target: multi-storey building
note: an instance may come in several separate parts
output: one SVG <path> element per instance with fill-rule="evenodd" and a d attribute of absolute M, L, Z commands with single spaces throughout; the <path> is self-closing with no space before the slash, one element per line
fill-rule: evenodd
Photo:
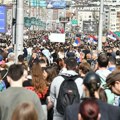
<path fill-rule="evenodd" d="M 78 10 L 78 23 L 80 31 L 87 32 L 91 32 L 91 34 L 94 30 L 94 33 L 98 33 L 98 30 L 94 28 L 98 28 L 99 22 L 99 16 L 100 6 L 100 2 L 94 2 L 96 3 L 91 3 L 91 4 L 85 7 L 81 6 L 79 6 L 77 10 Z M 110 30 L 114 32 L 116 31 L 120 31 L 120 0 L 105 0 L 104 3 L 103 18 L 102 22 L 103 20 L 103 30 L 104 32 Z"/>

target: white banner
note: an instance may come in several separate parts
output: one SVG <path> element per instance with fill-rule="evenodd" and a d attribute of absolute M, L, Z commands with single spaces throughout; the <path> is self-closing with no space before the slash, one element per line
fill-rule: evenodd
<path fill-rule="evenodd" d="M 64 43 L 65 41 L 65 34 L 55 33 L 51 33 L 49 36 L 50 41 L 53 42 L 60 42 Z"/>

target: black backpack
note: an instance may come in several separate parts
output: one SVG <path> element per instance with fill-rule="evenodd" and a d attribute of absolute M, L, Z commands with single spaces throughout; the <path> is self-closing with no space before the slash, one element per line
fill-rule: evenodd
<path fill-rule="evenodd" d="M 77 75 L 73 76 L 69 76 L 71 77 L 66 76 L 62 76 L 65 80 L 63 81 L 60 87 L 58 96 L 57 101 L 56 108 L 58 112 L 62 115 L 64 115 L 65 108 L 69 105 L 70 105 L 74 103 L 79 103 L 80 101 L 80 97 L 77 86 L 75 82 L 76 78 L 77 78 L 81 77 Z"/>

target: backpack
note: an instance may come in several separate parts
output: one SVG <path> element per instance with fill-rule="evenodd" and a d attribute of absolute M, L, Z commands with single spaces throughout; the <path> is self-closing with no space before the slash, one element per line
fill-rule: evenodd
<path fill-rule="evenodd" d="M 57 101 L 56 108 L 58 112 L 62 115 L 64 115 L 65 108 L 69 105 L 70 105 L 74 103 L 79 103 L 80 101 L 80 97 L 77 86 L 75 82 L 76 78 L 77 78 L 81 77 L 77 75 L 73 76 L 69 76 L 71 77 L 66 76 L 62 76 L 65 80 L 63 81 L 60 87 L 58 96 Z"/>

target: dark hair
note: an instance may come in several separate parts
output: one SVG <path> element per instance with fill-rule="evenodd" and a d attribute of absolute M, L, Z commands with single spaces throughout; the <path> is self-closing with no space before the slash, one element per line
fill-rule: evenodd
<path fill-rule="evenodd" d="M 45 70 L 46 71 L 48 75 L 46 79 L 50 84 L 54 78 L 58 75 L 56 69 L 52 66 L 48 66 L 50 67 L 46 67 Z"/>
<path fill-rule="evenodd" d="M 74 70 L 76 70 L 77 64 L 77 60 L 75 58 L 71 57 L 65 60 L 65 61 L 67 69 Z"/>
<path fill-rule="evenodd" d="M 10 66 L 8 70 L 8 74 L 7 74 L 13 81 L 17 81 L 23 76 L 24 70 L 23 66 L 19 64 L 14 64 Z"/>
<path fill-rule="evenodd" d="M 110 86 L 115 84 L 115 81 L 120 81 L 120 71 L 118 70 L 116 70 L 114 71 L 107 76 L 106 81 L 107 85 L 106 83 L 105 87 L 110 87 Z"/>
<path fill-rule="evenodd" d="M 98 75 L 94 72 L 91 72 L 87 73 L 84 79 L 83 84 L 85 85 L 89 92 L 90 93 L 90 97 L 95 97 L 94 93 L 96 92 L 94 91 L 98 91 L 99 93 L 99 99 L 103 100 L 103 101 L 107 102 L 107 97 L 105 92 L 101 87 L 100 89 L 101 81 L 99 75 Z"/>
<path fill-rule="evenodd" d="M 20 62 L 24 62 L 24 56 L 23 55 L 19 55 L 18 58 L 19 63 Z"/>
<path fill-rule="evenodd" d="M 18 105 L 15 109 L 12 115 L 12 116 L 11 120 L 38 120 L 38 116 L 37 112 L 34 107 L 35 106 L 31 103 L 22 103 Z"/>
<path fill-rule="evenodd" d="M 102 52 L 104 53 L 100 53 L 98 56 L 98 60 L 96 61 L 98 61 L 98 65 L 101 67 L 107 67 L 108 66 L 108 62 L 109 60 L 106 54 L 107 53 Z"/>
<path fill-rule="evenodd" d="M 110 55 L 109 60 L 110 63 L 115 65 L 116 63 L 116 58 L 112 56 L 111 57 Z"/>
<path fill-rule="evenodd" d="M 98 116 L 100 112 L 98 104 L 96 100 L 97 99 L 91 98 L 86 98 L 86 100 L 85 98 L 81 104 L 80 103 L 79 113 L 80 113 L 82 118 L 84 119 L 82 120 L 97 120 Z"/>

